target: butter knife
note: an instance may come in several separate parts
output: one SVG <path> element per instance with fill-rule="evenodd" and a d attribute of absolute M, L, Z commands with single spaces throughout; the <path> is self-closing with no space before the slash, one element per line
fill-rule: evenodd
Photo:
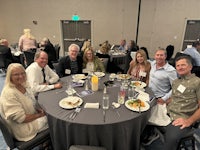
<path fill-rule="evenodd" d="M 103 121 L 105 122 L 106 111 L 104 109 L 103 112 Z"/>

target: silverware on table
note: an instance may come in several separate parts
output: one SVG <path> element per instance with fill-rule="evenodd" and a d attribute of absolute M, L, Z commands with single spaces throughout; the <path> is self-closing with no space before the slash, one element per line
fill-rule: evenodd
<path fill-rule="evenodd" d="M 114 105 L 112 105 L 113 110 L 115 111 L 118 116 L 119 118 L 120 116 L 120 115 L 118 111 Z"/>
<path fill-rule="evenodd" d="M 81 110 L 80 106 L 79 108 L 78 106 L 74 111 L 69 117 L 70 120 L 74 120 L 77 115 Z"/>
<path fill-rule="evenodd" d="M 106 112 L 105 108 L 104 110 L 103 108 L 103 120 L 105 123 Z"/>

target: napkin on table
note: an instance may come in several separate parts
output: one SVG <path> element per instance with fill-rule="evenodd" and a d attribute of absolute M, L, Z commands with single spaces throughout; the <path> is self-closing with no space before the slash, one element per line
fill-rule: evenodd
<path fill-rule="evenodd" d="M 84 108 L 91 108 L 98 109 L 99 107 L 99 103 L 86 103 L 84 106 Z"/>

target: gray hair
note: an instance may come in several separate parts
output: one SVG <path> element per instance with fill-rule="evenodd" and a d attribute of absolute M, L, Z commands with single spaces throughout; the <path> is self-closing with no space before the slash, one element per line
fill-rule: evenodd
<path fill-rule="evenodd" d="M 70 52 L 72 48 L 72 47 L 76 47 L 79 53 L 80 49 L 80 47 L 76 44 L 71 44 L 68 48 L 69 53 Z"/>
<path fill-rule="evenodd" d="M 48 54 L 44 51 L 40 50 L 36 52 L 34 57 L 34 61 L 35 61 L 39 58 L 41 53 L 46 53 L 48 57 Z"/>

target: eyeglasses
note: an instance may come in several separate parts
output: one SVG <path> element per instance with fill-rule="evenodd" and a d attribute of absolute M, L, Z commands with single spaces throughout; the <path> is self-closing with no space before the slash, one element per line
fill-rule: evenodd
<path fill-rule="evenodd" d="M 11 74 L 12 76 L 19 77 L 21 74 L 21 76 L 25 76 L 27 74 L 24 72 L 20 73 Z"/>

